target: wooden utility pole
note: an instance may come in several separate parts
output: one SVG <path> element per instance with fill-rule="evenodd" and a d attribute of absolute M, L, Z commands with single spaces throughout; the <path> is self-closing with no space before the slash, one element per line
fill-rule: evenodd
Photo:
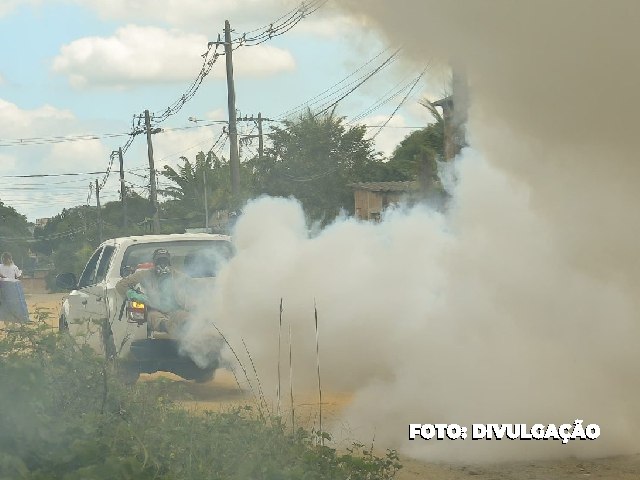
<path fill-rule="evenodd" d="M 209 222 L 208 204 L 207 197 L 207 193 L 206 172 L 206 161 L 205 163 L 205 167 L 203 170 L 203 180 L 204 196 L 205 218 L 205 228 L 208 234 Z"/>
<path fill-rule="evenodd" d="M 274 121 L 270 119 L 262 117 L 260 112 L 257 117 L 252 116 L 250 117 L 246 116 L 238 118 L 237 121 L 250 122 L 256 122 L 258 130 L 258 135 L 242 135 L 243 138 L 258 138 L 259 143 L 258 148 L 258 152 L 259 158 L 262 158 L 264 154 L 263 126 L 262 125 L 264 121 Z"/>
<path fill-rule="evenodd" d="M 460 152 L 461 149 L 467 145 L 466 140 L 466 125 L 468 117 L 469 100 L 468 93 L 468 85 L 466 75 L 464 69 L 459 65 L 454 65 L 452 69 L 452 85 L 453 107 L 452 117 L 453 127 L 453 142 L 455 146 L 456 154 Z"/>
<path fill-rule="evenodd" d="M 262 159 L 264 151 L 263 133 L 262 126 L 262 119 L 261 112 L 259 112 L 258 115 L 257 125 L 258 127 L 258 132 L 259 138 L 258 136 L 259 144 L 258 152 L 259 154 L 259 159 Z"/>
<path fill-rule="evenodd" d="M 452 94 L 431 104 L 442 108 L 443 112 L 442 116 L 444 124 L 444 156 L 446 161 L 453 160 L 456 156 L 466 144 L 466 136 L 465 132 L 466 126 L 468 106 L 468 89 L 465 75 L 458 69 L 454 68 L 452 72 Z"/>
<path fill-rule="evenodd" d="M 127 213 L 125 193 L 124 171 L 123 166 L 123 159 L 122 150 L 123 149 L 119 148 L 118 153 L 119 158 L 120 174 L 120 183 L 121 199 L 121 203 L 123 214 L 123 228 L 127 229 Z"/>
<path fill-rule="evenodd" d="M 99 243 L 103 242 L 102 241 L 103 230 L 101 214 L 100 196 L 100 189 L 99 184 L 97 178 L 95 181 L 96 196 L 97 206 L 97 213 L 98 233 Z"/>
<path fill-rule="evenodd" d="M 151 135 L 152 135 L 149 111 L 145 110 L 144 112 L 145 116 L 145 126 L 148 148 L 148 154 L 150 173 L 150 198 L 153 210 L 153 226 L 152 233 L 156 234 L 160 233 L 159 217 L 157 201 L 155 166 L 154 168 L 153 149 Z"/>
<path fill-rule="evenodd" d="M 225 41 L 224 41 L 228 95 L 229 138 L 230 144 L 230 161 L 233 207 L 236 208 L 239 197 L 239 186 L 240 166 L 238 150 L 237 119 L 236 117 L 235 94 L 235 90 L 233 76 L 233 63 L 232 56 L 233 46 L 231 40 L 231 29 L 229 21 L 225 19 Z"/>

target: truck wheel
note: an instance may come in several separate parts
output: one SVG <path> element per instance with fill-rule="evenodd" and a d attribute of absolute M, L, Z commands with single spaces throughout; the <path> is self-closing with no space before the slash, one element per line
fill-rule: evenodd
<path fill-rule="evenodd" d="M 205 368 L 201 368 L 191 361 L 187 361 L 171 365 L 166 371 L 169 371 L 181 377 L 186 380 L 193 380 L 198 383 L 204 383 L 210 381 L 213 377 L 217 366 Z"/>
<path fill-rule="evenodd" d="M 139 378 L 141 373 L 139 368 L 136 364 L 132 363 L 119 363 L 117 371 L 118 378 L 126 385 L 134 385 Z"/>
<path fill-rule="evenodd" d="M 60 314 L 59 319 L 59 323 L 58 327 L 60 332 L 68 332 L 69 328 L 66 318 L 64 314 Z"/>
<path fill-rule="evenodd" d="M 213 379 L 215 372 L 215 368 L 209 368 L 207 369 L 199 369 L 194 372 L 193 379 L 196 383 L 205 383 Z"/>

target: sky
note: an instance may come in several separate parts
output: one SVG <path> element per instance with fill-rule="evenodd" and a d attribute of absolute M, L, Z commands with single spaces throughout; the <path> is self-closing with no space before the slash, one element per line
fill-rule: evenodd
<path fill-rule="evenodd" d="M 184 95 L 201 70 L 209 41 L 215 41 L 223 31 L 225 19 L 230 21 L 235 38 L 253 30 L 253 36 L 303 4 L 289 0 L 232 0 L 211 2 L 202 0 L 141 0 L 134 2 L 95 0 L 0 0 L 0 200 L 33 221 L 59 213 L 62 209 L 97 201 L 88 184 L 100 180 L 102 203 L 119 199 L 118 174 L 86 174 L 109 170 L 111 152 L 126 144 L 134 116 L 146 110 L 159 115 Z M 307 8 L 321 7 L 283 34 L 258 45 L 244 45 L 233 52 L 237 110 L 240 115 L 261 115 L 277 121 L 296 115 L 314 98 L 313 108 L 329 104 L 350 90 L 348 86 L 381 64 L 399 45 L 385 40 L 364 18 L 346 14 L 330 0 L 307 1 Z M 407 62 L 402 51 L 388 65 L 339 103 L 336 112 L 348 121 L 369 125 L 368 135 L 375 138 L 376 149 L 388 156 L 406 135 L 433 120 L 417 101 L 425 95 L 432 99 L 444 95 L 447 75 L 429 68 L 403 103 L 414 81 L 429 62 Z M 200 151 L 208 151 L 219 137 L 228 114 L 224 59 L 221 55 L 193 96 L 176 112 L 156 125 L 164 130 L 153 138 L 156 170 L 166 164 L 175 166 L 182 155 L 192 159 Z M 148 162 L 145 136 L 139 135 L 124 154 L 125 179 L 139 194 L 148 195 Z M 249 158 L 258 149 L 255 142 L 240 149 L 242 158 Z M 255 133 L 255 124 L 242 121 L 238 127 L 241 134 Z M 213 151 L 228 158 L 228 143 L 219 142 Z M 385 129 L 372 128 L 389 121 Z M 159 176 L 160 189 L 167 180 Z M 95 139 L 77 139 L 85 134 Z"/>

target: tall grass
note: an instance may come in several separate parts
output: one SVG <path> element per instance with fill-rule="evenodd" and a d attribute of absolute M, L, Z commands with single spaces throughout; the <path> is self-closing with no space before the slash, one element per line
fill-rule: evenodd
<path fill-rule="evenodd" d="M 68 336 L 52 332 L 44 322 L 29 326 L 20 326 L 6 330 L 0 340 L 0 439 L 0 478 L 35 480 L 63 479 L 67 480 L 94 479 L 246 479 L 381 479 L 392 478 L 400 466 L 394 451 L 381 458 L 357 445 L 345 453 L 317 444 L 313 434 L 301 428 L 290 429 L 278 416 L 255 415 L 253 406 L 243 406 L 227 412 L 190 413 L 172 400 L 166 390 L 166 382 L 144 382 L 128 388 L 117 380 L 112 362 L 96 355 L 87 346 L 73 343 Z"/>

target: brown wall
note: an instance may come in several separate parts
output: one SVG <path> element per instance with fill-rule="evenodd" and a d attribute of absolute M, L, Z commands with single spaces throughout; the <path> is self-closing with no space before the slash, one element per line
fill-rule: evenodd
<path fill-rule="evenodd" d="M 19 281 L 21 281 L 23 289 L 25 294 L 40 293 L 49 293 L 46 287 L 46 283 L 45 278 L 23 278 Z"/>
<path fill-rule="evenodd" d="M 383 194 L 380 192 L 375 192 L 364 190 L 354 190 L 355 210 L 356 218 L 364 220 L 369 220 L 372 218 L 372 214 L 381 213 L 383 209 Z"/>

